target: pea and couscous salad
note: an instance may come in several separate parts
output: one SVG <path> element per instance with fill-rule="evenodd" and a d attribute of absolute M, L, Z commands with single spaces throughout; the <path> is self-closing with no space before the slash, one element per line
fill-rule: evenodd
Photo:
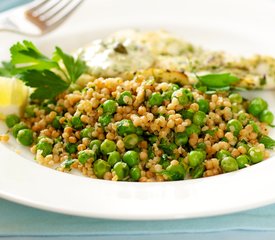
<path fill-rule="evenodd" d="M 212 176 L 238 170 L 260 162 L 269 157 L 268 149 L 275 147 L 275 141 L 267 135 L 273 123 L 274 117 L 265 100 L 259 97 L 248 99 L 242 96 L 242 91 L 251 89 L 268 88 L 275 72 L 275 60 L 269 57 L 258 56 L 233 60 L 224 53 L 207 51 L 163 32 L 144 33 L 133 31 L 121 31 L 105 39 L 95 41 L 89 46 L 79 50 L 72 56 L 57 47 L 51 59 L 38 50 L 32 42 L 24 41 L 11 47 L 11 62 L 5 62 L 0 70 L 0 75 L 16 78 L 29 87 L 29 97 L 20 114 L 9 114 L 4 117 L 9 133 L 22 145 L 30 148 L 38 163 L 65 172 L 77 171 L 88 177 L 116 181 L 136 181 L 143 182 L 184 180 Z M 3 134 L 0 139 L 4 142 L 9 140 L 9 135 Z M 264 74 L 259 67 L 265 65 Z"/>

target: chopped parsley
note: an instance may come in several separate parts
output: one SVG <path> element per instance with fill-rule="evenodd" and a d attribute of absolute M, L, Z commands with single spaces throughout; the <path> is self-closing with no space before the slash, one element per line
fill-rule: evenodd
<path fill-rule="evenodd" d="M 262 135 L 259 141 L 261 143 L 265 145 L 265 148 L 269 149 L 273 149 L 275 146 L 275 140 L 274 140 L 268 136 L 264 135 Z"/>

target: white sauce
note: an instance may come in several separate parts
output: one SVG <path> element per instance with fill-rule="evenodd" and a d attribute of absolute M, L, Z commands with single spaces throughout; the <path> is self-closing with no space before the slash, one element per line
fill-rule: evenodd
<path fill-rule="evenodd" d="M 79 56 L 86 61 L 89 68 L 89 73 L 94 76 L 115 77 L 122 73 L 129 72 L 134 72 L 140 70 L 147 69 L 154 66 L 158 66 L 160 62 L 160 66 L 165 67 L 170 64 L 170 69 L 173 64 L 175 69 L 182 69 L 182 66 L 187 66 L 186 59 L 183 53 L 188 54 L 192 45 L 163 31 L 149 32 L 141 32 L 133 30 L 123 30 L 115 33 L 105 39 L 93 41 L 89 46 L 79 50 Z M 120 43 L 127 49 L 127 54 L 123 54 L 115 51 L 114 48 Z"/>
<path fill-rule="evenodd" d="M 130 39 L 120 42 L 115 39 L 109 39 L 106 41 L 100 40 L 94 41 L 91 45 L 86 48 L 82 50 L 81 57 L 87 64 L 89 68 L 89 72 L 91 75 L 107 77 L 114 77 L 122 73 L 130 71 L 137 71 L 137 70 L 150 68 L 154 62 L 154 58 L 152 54 L 146 46 L 139 45 L 137 42 L 134 42 Z M 127 51 L 127 53 L 119 53 L 114 50 L 119 43 L 123 45 Z"/>

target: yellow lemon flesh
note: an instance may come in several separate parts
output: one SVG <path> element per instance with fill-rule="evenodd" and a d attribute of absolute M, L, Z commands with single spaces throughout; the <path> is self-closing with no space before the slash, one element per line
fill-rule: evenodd
<path fill-rule="evenodd" d="M 13 78 L 0 77 L 0 117 L 4 118 L 7 115 L 13 113 L 20 114 L 22 111 L 27 101 L 28 97 L 28 87 L 25 86 L 24 83 L 17 79 Z"/>

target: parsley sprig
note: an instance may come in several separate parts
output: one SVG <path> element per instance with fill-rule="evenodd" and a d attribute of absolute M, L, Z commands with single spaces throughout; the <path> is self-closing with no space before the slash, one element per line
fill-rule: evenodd
<path fill-rule="evenodd" d="M 239 82 L 241 80 L 235 76 L 234 76 L 229 73 L 216 73 L 214 74 L 210 74 L 204 75 L 198 76 L 200 75 L 196 75 L 198 81 L 195 86 L 198 89 L 206 93 L 207 94 L 212 94 L 216 92 L 227 91 L 234 89 L 234 84 Z"/>
<path fill-rule="evenodd" d="M 13 68 L 14 68 L 11 62 L 3 61 L 1 62 L 0 71 L 0 76 L 7 77 L 12 77 L 13 75 Z"/>
<path fill-rule="evenodd" d="M 26 85 L 35 89 L 30 97 L 34 99 L 42 100 L 47 99 L 51 99 L 68 89 L 70 85 L 76 82 L 77 80 L 87 69 L 85 62 L 78 58 L 76 59 L 72 56 L 64 52 L 57 46 L 51 59 L 39 51 L 37 47 L 32 42 L 24 40 L 26 41 L 16 43 L 10 48 L 11 58 L 10 63 L 3 64 L 2 71 L 6 76 L 15 76 L 25 83 Z"/>

